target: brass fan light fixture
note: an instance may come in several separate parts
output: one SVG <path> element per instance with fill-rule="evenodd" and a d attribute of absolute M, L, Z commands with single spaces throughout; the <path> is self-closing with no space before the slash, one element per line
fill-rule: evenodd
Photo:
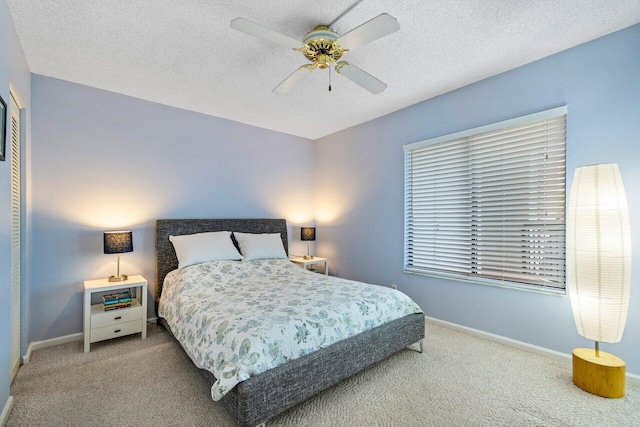
<path fill-rule="evenodd" d="M 304 37 L 302 42 L 296 40 L 260 25 L 245 18 L 237 18 L 231 21 L 231 28 L 261 38 L 290 47 L 302 53 L 312 63 L 303 65 L 296 70 L 272 91 L 277 94 L 286 94 L 296 86 L 313 71 L 317 69 L 323 70 L 332 67 L 340 74 L 372 93 L 377 94 L 385 90 L 386 84 L 347 61 L 339 61 L 343 55 L 351 49 L 383 37 L 400 29 L 400 27 L 396 19 L 384 13 L 341 36 L 327 26 L 321 25 L 316 27 Z"/>

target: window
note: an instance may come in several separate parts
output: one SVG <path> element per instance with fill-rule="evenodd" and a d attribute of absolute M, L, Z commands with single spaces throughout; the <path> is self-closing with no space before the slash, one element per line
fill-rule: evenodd
<path fill-rule="evenodd" d="M 405 145 L 405 201 L 404 270 L 408 273 L 424 274 L 495 285 L 563 293 L 565 286 L 565 172 L 566 106 L 433 139 Z"/>

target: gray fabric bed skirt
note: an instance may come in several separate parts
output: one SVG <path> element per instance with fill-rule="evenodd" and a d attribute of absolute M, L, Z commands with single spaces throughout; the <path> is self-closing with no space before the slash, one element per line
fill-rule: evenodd
<path fill-rule="evenodd" d="M 423 339 L 425 334 L 425 319 L 423 313 L 416 313 L 393 321 L 370 330 L 260 374 L 240 383 L 219 401 L 211 404 L 221 404 L 236 418 L 241 426 L 246 427 L 256 426 L 300 403 L 331 386 L 388 357 L 402 349 Z M 215 378 L 209 371 L 202 370 L 203 374 L 213 382 Z M 166 323 L 161 323 L 171 332 Z"/>

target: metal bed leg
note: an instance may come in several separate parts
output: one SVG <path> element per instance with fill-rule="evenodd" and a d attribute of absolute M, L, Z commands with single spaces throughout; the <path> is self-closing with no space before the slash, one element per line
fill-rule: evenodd
<path fill-rule="evenodd" d="M 407 348 L 418 352 L 422 354 L 423 352 L 423 340 L 421 340 L 416 343 L 419 344 L 419 350 L 416 350 L 413 346 L 413 344 L 408 347 Z"/>

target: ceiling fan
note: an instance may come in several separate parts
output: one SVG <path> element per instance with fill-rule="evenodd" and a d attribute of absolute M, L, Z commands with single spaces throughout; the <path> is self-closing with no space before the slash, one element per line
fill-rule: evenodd
<path fill-rule="evenodd" d="M 395 18 L 387 14 L 383 13 L 341 36 L 327 26 L 321 25 L 316 27 L 304 37 L 301 42 L 244 18 L 237 18 L 231 21 L 231 28 L 261 38 L 292 48 L 302 53 L 312 63 L 303 65 L 296 70 L 272 91 L 277 94 L 285 94 L 290 91 L 316 69 L 329 69 L 334 66 L 335 71 L 372 93 L 377 94 L 385 90 L 386 84 L 347 61 L 338 61 L 345 53 L 354 48 L 385 36 L 398 30 L 400 26 Z"/>

